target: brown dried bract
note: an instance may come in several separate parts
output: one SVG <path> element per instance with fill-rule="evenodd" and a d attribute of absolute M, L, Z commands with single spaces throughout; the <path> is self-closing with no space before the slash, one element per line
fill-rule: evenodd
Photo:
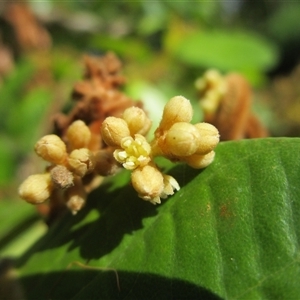
<path fill-rule="evenodd" d="M 125 79 L 120 73 L 122 65 L 120 60 L 111 52 L 102 57 L 90 56 L 84 56 L 85 69 L 84 80 L 77 82 L 74 87 L 72 94 L 73 100 L 77 102 L 68 115 L 58 114 L 54 119 L 56 132 L 59 136 L 64 137 L 67 128 L 72 122 L 79 119 L 85 122 L 90 128 L 92 135 L 90 149 L 97 150 L 102 148 L 100 132 L 100 127 L 104 119 L 109 116 L 121 116 L 125 109 L 132 106 L 142 106 L 141 102 L 136 102 L 118 90 L 124 84 Z"/>

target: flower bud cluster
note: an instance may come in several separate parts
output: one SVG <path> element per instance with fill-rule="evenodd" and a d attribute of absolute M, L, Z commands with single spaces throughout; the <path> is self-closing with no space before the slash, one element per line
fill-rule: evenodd
<path fill-rule="evenodd" d="M 151 146 L 146 139 L 145 136 L 148 132 L 151 126 L 151 122 L 144 111 L 137 107 L 132 107 L 125 110 L 121 118 L 111 117 L 106 118 L 101 127 L 101 134 L 104 141 L 110 146 L 115 148 L 113 155 L 116 161 L 121 164 L 126 169 L 132 171 L 131 178 L 133 186 L 138 193 L 139 197 L 145 200 L 152 202 L 153 204 L 160 203 L 160 198 L 164 198 L 174 193 L 174 189 L 179 189 L 179 186 L 175 179 L 170 176 L 162 174 L 152 160 L 152 151 Z"/>
<path fill-rule="evenodd" d="M 100 151 L 95 153 L 88 149 L 89 143 L 91 139 L 91 133 L 88 126 L 82 120 L 77 120 L 68 127 L 66 134 L 66 143 L 58 136 L 53 134 L 47 135 L 41 138 L 35 145 L 35 153 L 50 164 L 46 169 L 46 173 L 31 175 L 19 187 L 19 196 L 31 204 L 40 204 L 51 198 L 52 195 L 58 196 L 57 190 L 59 191 L 67 207 L 75 214 L 82 208 L 86 201 L 86 194 L 85 187 L 83 183 L 83 178 L 95 171 L 99 174 L 105 173 L 114 164 L 109 164 L 104 171 L 103 160 L 108 160 L 109 152 L 105 150 L 105 154 Z M 98 166 L 100 163 L 101 167 Z"/>
<path fill-rule="evenodd" d="M 128 107 L 123 113 L 122 117 L 109 116 L 103 122 L 99 130 L 103 141 L 109 146 L 96 150 L 91 146 L 92 134 L 89 127 L 81 120 L 74 121 L 67 129 L 63 139 L 56 135 L 52 134 L 43 137 L 35 144 L 35 153 L 50 164 L 44 173 L 31 175 L 19 186 L 19 195 L 29 203 L 38 204 L 51 200 L 60 195 L 67 207 L 75 214 L 84 206 L 89 188 L 88 184 L 90 178 L 95 179 L 99 175 L 104 176 L 112 174 L 121 166 L 131 172 L 131 182 L 139 197 L 154 204 L 161 203 L 161 198 L 166 198 L 180 188 L 178 182 L 171 176 L 162 173 L 154 162 L 155 156 L 163 156 L 174 162 L 184 162 L 194 168 L 204 168 L 212 162 L 215 154 L 214 149 L 219 141 L 219 132 L 212 124 L 204 123 L 191 124 L 193 110 L 189 100 L 181 96 L 175 96 L 165 106 L 161 122 L 155 132 L 154 140 L 150 143 L 145 137 L 150 130 L 151 122 L 144 111 L 138 107 Z"/>
<path fill-rule="evenodd" d="M 103 140 L 110 146 L 115 148 L 114 153 L 115 160 L 121 164 L 124 168 L 132 171 L 131 178 L 133 186 L 142 199 L 152 202 L 153 204 L 160 203 L 160 198 L 165 198 L 181 188 L 174 178 L 161 172 L 153 161 L 154 156 L 163 156 L 175 162 L 184 162 L 194 168 L 203 168 L 209 165 L 213 161 L 215 154 L 213 150 L 219 142 L 219 135 L 218 131 L 214 126 L 207 123 L 190 124 L 193 114 L 193 110 L 189 100 L 181 96 L 175 96 L 165 106 L 161 122 L 155 132 L 155 139 L 149 144 L 144 136 L 149 131 L 151 123 L 142 109 L 135 107 L 128 108 L 124 112 L 122 118 L 109 117 L 103 122 L 101 132 Z"/>
<path fill-rule="evenodd" d="M 155 132 L 155 138 L 152 143 L 153 151 L 156 155 L 162 155 L 171 160 L 184 162 L 194 168 L 203 168 L 209 165 L 213 161 L 215 154 L 213 150 L 219 142 L 219 133 L 216 127 L 207 123 L 198 123 L 194 125 L 190 123 L 193 115 L 193 109 L 189 100 L 181 96 L 176 96 L 171 99 L 164 108 L 162 119 L 158 127 Z"/>
<path fill-rule="evenodd" d="M 237 73 L 230 73 L 223 76 L 216 70 L 212 69 L 208 71 L 194 83 L 199 93 L 199 103 L 204 113 L 204 121 L 214 125 L 219 129 L 222 140 L 233 140 L 245 138 L 255 138 L 268 136 L 268 132 L 259 119 L 251 110 L 252 94 L 251 86 L 243 76 Z"/>
<path fill-rule="evenodd" d="M 222 98 L 225 94 L 227 89 L 226 82 L 223 77 L 218 71 L 214 69 L 210 69 L 201 77 L 196 80 L 195 85 L 200 94 L 200 104 L 205 113 L 209 114 L 213 114 L 218 108 L 220 102 Z"/>

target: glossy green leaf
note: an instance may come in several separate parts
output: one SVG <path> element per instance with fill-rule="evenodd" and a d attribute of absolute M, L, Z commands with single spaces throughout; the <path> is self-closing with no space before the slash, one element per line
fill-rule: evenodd
<path fill-rule="evenodd" d="M 296 299 L 300 293 L 300 262 L 299 249 L 300 229 L 300 139 L 278 138 L 223 142 L 217 148 L 216 158 L 212 165 L 201 171 L 194 170 L 184 165 L 175 166 L 168 171 L 180 182 L 181 190 L 158 206 L 154 206 L 138 198 L 128 182 L 130 173 L 123 172 L 107 181 L 104 185 L 90 195 L 88 206 L 76 216 L 67 215 L 53 226 L 45 236 L 17 262 L 27 299 L 162 299 L 181 298 L 192 299 Z M 79 266 L 75 261 L 84 265 Z"/>

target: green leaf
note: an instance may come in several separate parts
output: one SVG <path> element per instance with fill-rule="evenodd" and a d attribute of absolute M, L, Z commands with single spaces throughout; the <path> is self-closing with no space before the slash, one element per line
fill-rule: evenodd
<path fill-rule="evenodd" d="M 298 0 L 294 2 L 290 2 L 284 3 L 281 8 L 275 11 L 267 21 L 266 23 L 268 31 L 276 41 L 278 41 L 281 43 L 288 43 L 292 44 L 294 42 L 298 42 L 300 34 L 300 29 L 298 25 L 299 20 L 300 8 L 300 4 Z"/>
<path fill-rule="evenodd" d="M 0 187 L 4 186 L 9 184 L 9 183 L 13 178 L 14 174 L 15 166 L 17 162 L 15 152 L 15 147 L 14 143 L 11 138 L 4 135 L 0 132 L 0 166 L 1 164 L 0 173 Z"/>
<path fill-rule="evenodd" d="M 112 178 L 90 195 L 88 206 L 75 217 L 69 214 L 55 224 L 43 238 L 17 262 L 27 299 L 143 299 L 147 298 L 164 299 L 178 298 L 219 299 L 296 299 L 300 293 L 300 263 L 299 249 L 300 229 L 300 139 L 282 138 L 222 142 L 217 148 L 215 162 L 201 172 L 179 164 L 168 171 L 180 182 L 181 190 L 160 205 L 154 206 L 138 198 L 129 183 L 129 172 L 123 172 Z M 94 269 L 76 265 L 75 260 Z M 117 270 L 120 291 L 116 275 L 110 268 Z"/>
<path fill-rule="evenodd" d="M 264 71 L 274 66 L 277 60 L 277 50 L 273 44 L 256 34 L 248 32 L 238 31 L 229 32 L 227 31 L 217 30 L 213 31 L 198 32 L 188 35 L 182 39 L 180 44 L 174 49 L 174 53 L 180 60 L 193 66 L 197 66 L 207 68 L 217 68 L 226 71 L 242 71 L 251 72 L 259 70 L 260 71 Z"/>
<path fill-rule="evenodd" d="M 31 149 L 34 144 L 39 137 L 40 133 L 40 128 L 33 125 L 33 119 L 36 124 L 40 124 L 45 117 L 50 106 L 53 95 L 51 92 L 50 88 L 44 88 L 40 87 L 42 88 L 37 88 L 31 91 L 20 101 L 15 105 L 13 110 L 7 118 L 6 122 L 8 131 L 15 139 L 19 145 L 23 148 L 22 151 Z"/>
<path fill-rule="evenodd" d="M 36 208 L 26 203 L 22 199 L 14 200 L 3 199 L 0 202 L 0 253 L 1 257 L 5 256 L 16 257 L 21 255 L 46 232 L 46 226 L 44 222 L 42 222 L 37 213 Z"/>

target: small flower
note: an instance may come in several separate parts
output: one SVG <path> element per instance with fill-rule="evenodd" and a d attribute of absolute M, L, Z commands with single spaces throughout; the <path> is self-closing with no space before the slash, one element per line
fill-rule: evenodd
<path fill-rule="evenodd" d="M 226 83 L 222 75 L 215 69 L 212 69 L 207 71 L 204 75 L 195 82 L 196 89 L 200 92 L 201 96 L 200 101 L 200 105 L 205 113 L 209 114 L 214 113 L 217 109 L 222 98 L 225 94 L 227 89 Z"/>
<path fill-rule="evenodd" d="M 175 190 L 179 191 L 180 189 L 180 187 L 177 181 L 173 177 L 169 175 L 163 174 L 164 183 L 164 187 L 163 191 L 160 196 L 160 197 L 164 199 L 168 197 L 169 195 L 173 195 Z"/>
<path fill-rule="evenodd" d="M 165 106 L 164 109 L 162 119 L 156 131 L 156 134 L 161 135 L 161 131 L 165 131 L 169 129 L 172 125 L 178 122 L 190 122 L 192 119 L 193 114 L 193 110 L 189 100 L 182 96 L 176 96 L 172 98 L 171 98 Z"/>
<path fill-rule="evenodd" d="M 117 147 L 121 145 L 121 142 L 123 138 L 130 136 L 130 131 L 126 122 L 126 121 L 121 118 L 113 117 L 109 117 L 104 120 L 104 121 L 101 127 L 101 134 L 103 139 L 106 144 L 113 147 Z"/>
<path fill-rule="evenodd" d="M 95 164 L 95 160 L 94 156 L 92 152 L 86 148 L 82 148 L 80 149 L 76 149 L 71 152 L 68 158 L 68 163 L 71 169 L 75 174 L 80 176 L 81 177 L 85 176 L 86 174 L 90 173 L 94 170 Z"/>
<path fill-rule="evenodd" d="M 53 185 L 51 179 L 51 177 L 49 173 L 46 173 L 42 174 L 38 174 L 30 175 L 20 186 L 18 192 L 20 197 L 30 203 L 35 204 L 39 204 L 44 202 L 48 199 L 50 198 L 51 193 L 53 189 Z"/>
<path fill-rule="evenodd" d="M 206 167 L 213 162 L 215 156 L 215 152 L 214 151 L 210 151 L 210 152 L 204 155 L 200 155 L 196 154 L 190 156 L 184 157 L 181 159 L 185 162 L 190 166 L 193 168 L 198 169 L 204 168 Z"/>
<path fill-rule="evenodd" d="M 133 186 L 138 193 L 138 196 L 144 200 L 151 202 L 153 204 L 160 204 L 161 202 L 160 198 L 166 199 L 170 195 L 174 195 L 174 190 L 179 190 L 180 188 L 178 183 L 172 176 L 163 174 L 158 169 L 155 164 L 149 164 L 145 166 L 137 169 L 133 171 L 131 177 Z"/>
<path fill-rule="evenodd" d="M 200 155 L 206 154 L 212 151 L 217 145 L 219 143 L 220 137 L 218 129 L 214 126 L 208 123 L 204 122 L 200 123 L 198 123 L 194 125 L 195 127 L 198 131 L 200 135 L 200 142 L 196 151 L 196 154 L 202 154 Z"/>
<path fill-rule="evenodd" d="M 151 126 L 151 121 L 147 116 L 145 112 L 141 108 L 137 107 L 130 107 L 125 110 L 122 116 L 122 117 L 126 122 L 130 131 L 131 136 L 132 135 L 137 134 L 144 135 L 148 132 Z"/>
<path fill-rule="evenodd" d="M 74 186 L 66 190 L 65 194 L 66 202 L 67 207 L 70 209 L 73 215 L 77 214 L 78 211 L 81 210 L 84 205 L 85 205 L 87 196 L 84 187 L 80 178 L 75 178 L 74 182 L 75 182 Z"/>
<path fill-rule="evenodd" d="M 166 134 L 164 139 L 160 139 L 164 142 L 164 146 L 162 143 L 161 146 L 165 149 L 162 151 L 169 151 L 170 155 L 179 156 L 188 156 L 194 154 L 197 150 L 199 146 L 200 142 L 200 134 L 196 127 L 190 123 L 184 122 L 178 122 L 173 124 Z"/>
<path fill-rule="evenodd" d="M 57 135 L 51 134 L 52 135 L 47 135 L 43 137 L 36 143 L 35 148 L 36 153 L 45 160 L 52 163 L 57 164 L 63 164 L 67 156 L 66 146 L 65 144 Z"/>
<path fill-rule="evenodd" d="M 75 120 L 68 128 L 66 134 L 71 149 L 73 149 L 86 148 L 88 145 L 91 139 L 91 132 L 88 126 L 81 120 Z"/>
<path fill-rule="evenodd" d="M 123 138 L 121 144 L 121 148 L 124 150 L 118 149 L 114 151 L 114 156 L 117 161 L 122 164 L 124 168 L 129 170 L 133 170 L 140 166 L 144 166 L 149 163 L 150 159 L 151 147 L 145 138 L 145 137 L 139 134 L 135 134 L 135 138 L 134 139 L 130 136 Z"/>
<path fill-rule="evenodd" d="M 132 172 L 131 177 L 132 184 L 135 189 L 138 193 L 138 196 L 144 200 L 149 201 L 154 204 L 161 203 L 160 197 L 163 193 L 164 187 L 164 179 L 162 174 L 155 166 L 151 165 L 147 165 L 136 169 Z"/>

